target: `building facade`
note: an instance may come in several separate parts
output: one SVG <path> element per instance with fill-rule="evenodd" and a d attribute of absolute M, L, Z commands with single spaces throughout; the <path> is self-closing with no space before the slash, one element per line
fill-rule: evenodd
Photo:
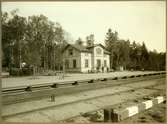
<path fill-rule="evenodd" d="M 63 51 L 63 59 L 65 63 L 65 71 L 68 72 L 102 72 L 106 72 L 110 70 L 110 52 L 107 51 L 103 45 L 99 44 L 98 44 L 88 47 L 83 46 L 79 45 L 72 44 L 68 44 Z"/>

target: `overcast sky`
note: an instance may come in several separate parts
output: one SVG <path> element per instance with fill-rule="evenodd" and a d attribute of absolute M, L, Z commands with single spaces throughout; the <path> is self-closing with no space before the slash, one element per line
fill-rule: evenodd
<path fill-rule="evenodd" d="M 148 49 L 151 50 L 155 49 L 159 52 L 166 51 L 166 34 L 165 30 L 166 24 L 165 25 L 166 20 L 165 15 L 165 2 L 161 1 L 148 1 L 150 2 L 142 1 L 134 1 L 132 2 L 128 1 L 123 2 L 2 2 L 2 11 L 6 11 L 9 12 L 14 9 L 19 9 L 18 14 L 26 17 L 32 15 L 37 15 L 42 14 L 48 17 L 51 21 L 55 22 L 59 22 L 65 30 L 71 34 L 74 40 L 78 39 L 80 36 L 84 41 L 86 36 L 90 34 L 95 34 L 95 43 L 104 43 L 105 35 L 109 27 L 114 31 L 117 31 L 120 39 L 123 39 L 132 41 L 134 40 L 141 43 L 144 41 Z"/>

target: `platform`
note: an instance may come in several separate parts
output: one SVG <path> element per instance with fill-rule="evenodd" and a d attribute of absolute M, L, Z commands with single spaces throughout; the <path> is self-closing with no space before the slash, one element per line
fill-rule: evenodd
<path fill-rule="evenodd" d="M 38 84 L 50 83 L 54 82 L 55 83 L 59 82 L 59 83 L 67 81 L 71 81 L 85 79 L 94 79 L 101 78 L 118 77 L 127 76 L 131 75 L 146 74 L 150 73 L 154 73 L 157 71 L 124 71 L 120 72 L 116 72 L 104 73 L 100 73 L 84 74 L 79 73 L 71 74 L 68 73 L 66 74 L 65 75 L 64 79 L 61 79 L 57 76 L 37 76 L 33 77 L 33 76 L 20 77 L 16 77 L 2 78 L 2 88 L 16 87 L 21 86 L 26 86 Z"/>

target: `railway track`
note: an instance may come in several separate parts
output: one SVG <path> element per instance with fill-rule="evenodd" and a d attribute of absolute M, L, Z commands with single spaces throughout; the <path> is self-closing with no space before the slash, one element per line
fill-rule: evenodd
<path fill-rule="evenodd" d="M 13 89 L 3 90 L 2 95 L 3 101 L 3 105 L 7 105 L 16 103 L 21 102 L 38 99 L 50 97 L 52 95 L 57 96 L 74 93 L 91 90 L 96 89 L 98 89 L 108 87 L 118 86 L 128 84 L 135 82 L 138 82 L 146 80 L 155 79 L 165 77 L 164 72 L 162 74 L 162 72 L 160 73 L 146 74 L 140 75 L 122 76 L 124 77 L 105 78 L 96 80 L 96 81 L 91 79 L 89 80 L 76 81 L 68 83 L 60 84 L 58 85 L 60 86 L 53 87 L 53 83 L 52 85 L 46 85 L 46 87 L 41 86 L 37 87 L 36 85 L 30 90 L 26 90 L 22 88 L 21 89 L 23 90 L 14 90 L 17 88 Z"/>
<path fill-rule="evenodd" d="M 91 94 L 88 96 L 87 97 L 83 95 L 81 91 L 80 95 L 82 94 L 82 97 L 79 97 L 77 98 L 78 100 L 75 99 L 73 100 L 69 98 L 69 101 L 65 101 L 64 103 L 59 101 L 60 99 L 58 98 L 54 105 L 46 106 L 41 106 L 41 108 L 35 109 L 35 108 L 31 110 L 26 110 L 18 112 L 6 114 L 6 115 L 3 113 L 2 112 L 3 118 L 9 118 L 15 116 L 15 117 L 19 117 L 19 115 L 25 114 L 25 116 L 28 116 L 34 112 L 46 113 L 43 111 L 48 111 L 48 109 L 54 110 L 56 114 L 61 113 L 61 109 L 65 107 L 67 111 L 67 112 L 65 115 L 67 116 L 63 118 L 57 115 L 57 119 L 60 120 L 67 119 L 71 117 L 77 116 L 81 110 L 80 110 L 81 108 L 77 109 L 79 110 L 76 109 L 77 112 L 73 112 L 75 113 L 71 115 L 70 114 L 68 115 L 66 114 L 70 111 L 66 108 L 70 107 L 75 106 L 80 104 L 81 107 L 82 103 L 87 104 L 85 105 L 92 106 L 92 108 L 90 107 L 90 109 L 86 108 L 85 108 L 87 112 L 94 111 L 105 107 L 108 105 L 114 104 L 113 105 L 130 100 L 131 100 L 137 97 L 139 98 L 145 96 L 156 93 L 156 91 L 155 90 L 151 90 L 151 92 L 148 88 L 153 87 L 164 84 L 164 82 L 161 82 L 162 78 L 161 76 L 159 79 L 154 79 L 152 78 L 154 77 L 149 77 L 153 79 L 148 79 L 147 81 L 143 81 L 127 83 L 123 85 L 114 85 L 114 87 L 110 87 L 106 86 L 109 88 L 103 87 L 104 91 L 105 91 L 108 89 L 109 92 L 107 94 L 103 94 L 102 89 L 100 90 L 101 92 L 92 97 Z M 111 103 L 105 103 L 108 102 L 110 98 L 112 99 L 111 101 L 114 99 L 116 100 Z M 140 93 L 142 93 L 145 92 L 145 95 L 138 96 L 137 94 Z M 124 98 L 125 96 L 125 101 L 124 99 L 120 99 L 120 101 L 116 99 L 115 99 L 116 97 L 120 98 Z M 121 90 L 117 90 L 117 88 L 121 88 L 119 87 L 125 87 Z M 87 94 L 92 93 L 94 92 L 89 91 L 85 93 Z M 134 95 L 133 97 L 130 95 L 134 94 L 136 94 L 136 96 Z M 91 103 L 95 103 L 91 105 L 88 104 Z M 102 102 L 105 105 L 101 105 Z M 10 104 L 9 106 L 7 105 L 6 107 L 10 107 Z M 150 91 L 150 92 L 147 93 L 146 91 Z M 73 94 L 70 95 L 73 96 Z M 25 107 L 23 106 L 22 106 L 23 108 Z M 126 96 L 128 96 L 129 94 L 129 97 Z M 82 112 L 84 111 L 83 109 Z M 43 104 L 45 104 L 44 102 Z M 11 108 L 7 108 L 9 109 Z M 64 113 L 63 111 L 62 113 Z M 112 89 L 109 89 L 110 88 Z M 107 98 L 109 99 L 106 99 Z"/>

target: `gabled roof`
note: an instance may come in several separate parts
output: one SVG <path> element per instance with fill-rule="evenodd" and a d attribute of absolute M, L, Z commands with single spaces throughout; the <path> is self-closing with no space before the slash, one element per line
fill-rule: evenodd
<path fill-rule="evenodd" d="M 70 46 L 81 52 L 92 52 L 84 46 L 75 44 L 69 44 L 64 48 L 63 52 Z"/>
<path fill-rule="evenodd" d="M 108 51 L 107 51 L 105 47 L 101 44 L 95 44 L 92 46 L 86 48 L 89 49 L 93 48 L 97 46 L 101 46 L 104 50 L 104 53 L 108 54 L 112 54 Z"/>
<path fill-rule="evenodd" d="M 98 46 L 100 46 L 104 48 L 106 48 L 101 44 L 94 44 L 93 46 L 89 46 L 87 47 L 88 49 L 91 48 Z"/>
<path fill-rule="evenodd" d="M 71 44 L 71 46 L 72 46 L 78 50 L 84 52 L 92 52 L 84 46 L 75 44 Z"/>
<path fill-rule="evenodd" d="M 81 52 L 92 52 L 91 49 L 92 48 L 97 47 L 95 46 L 100 46 L 104 49 L 104 53 L 107 54 L 112 54 L 108 51 L 107 51 L 105 47 L 101 44 L 95 44 L 92 46 L 88 47 L 80 45 L 74 44 L 69 44 L 64 48 L 63 52 L 70 46 Z"/>
<path fill-rule="evenodd" d="M 111 54 L 109 51 L 105 50 L 104 49 L 104 53 L 107 54 Z"/>

